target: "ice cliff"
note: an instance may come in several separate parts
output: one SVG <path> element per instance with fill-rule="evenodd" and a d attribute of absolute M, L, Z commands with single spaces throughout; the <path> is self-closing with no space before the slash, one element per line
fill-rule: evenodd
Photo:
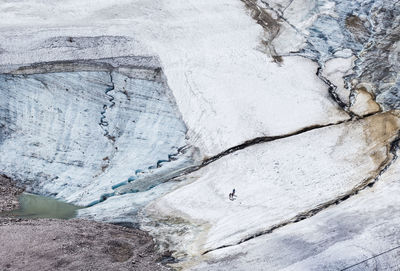
<path fill-rule="evenodd" d="M 375 0 L 340 1 L 336 0 L 203 0 L 169 0 L 69 1 L 47 4 L 34 0 L 0 3 L 0 81 L 0 173 L 8 175 L 35 192 L 89 207 L 80 211 L 78 216 L 103 221 L 130 223 L 151 233 L 161 249 L 171 251 L 178 261 L 174 267 L 196 270 L 262 270 L 384 270 L 400 264 L 398 256 L 397 204 L 399 117 L 399 68 L 400 2 Z M 234 187 L 238 193 L 235 201 L 228 200 L 228 194 Z"/>
<path fill-rule="evenodd" d="M 1 172 L 25 183 L 31 191 L 64 199 L 84 206 L 94 204 L 113 194 L 116 187 L 136 181 L 141 175 L 155 171 L 165 163 L 171 162 L 176 167 L 184 166 L 185 160 L 182 150 L 185 146 L 186 127 L 182 120 L 172 95 L 164 80 L 161 70 L 153 59 L 139 58 L 123 58 L 125 62 L 115 69 L 112 65 L 119 60 L 83 61 L 79 63 L 63 62 L 24 67 L 12 73 L 1 75 L 0 88 L 2 94 L 1 105 L 1 153 L 8 154 L 1 156 Z M 149 180 L 141 186 L 143 191 L 157 184 Z"/>

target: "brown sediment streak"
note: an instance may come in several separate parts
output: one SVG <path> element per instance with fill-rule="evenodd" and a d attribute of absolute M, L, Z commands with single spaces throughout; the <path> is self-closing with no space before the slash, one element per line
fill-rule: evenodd
<path fill-rule="evenodd" d="M 279 33 L 280 29 L 280 25 L 265 9 L 258 6 L 256 0 L 241 0 L 250 11 L 252 17 L 263 29 L 266 35 L 265 39 L 261 42 L 265 45 L 275 62 L 282 63 L 282 57 L 277 54 L 274 47 L 270 43 L 276 38 Z"/>

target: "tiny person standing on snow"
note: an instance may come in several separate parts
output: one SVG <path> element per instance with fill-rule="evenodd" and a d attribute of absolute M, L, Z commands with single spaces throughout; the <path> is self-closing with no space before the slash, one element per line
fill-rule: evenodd
<path fill-rule="evenodd" d="M 236 197 L 235 193 L 235 189 L 232 189 L 234 190 L 230 193 L 229 194 L 229 199 L 233 201 L 234 199 L 235 201 L 235 195 Z"/>

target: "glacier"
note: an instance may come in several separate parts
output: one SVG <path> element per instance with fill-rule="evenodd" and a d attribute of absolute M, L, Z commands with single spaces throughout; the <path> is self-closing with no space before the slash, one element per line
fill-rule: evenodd
<path fill-rule="evenodd" d="M 399 119 L 399 61 L 400 1 L 366 0 L 347 1 L 331 0 L 203 0 L 66 1 L 54 4 L 33 0 L 0 2 L 0 117 L 0 173 L 11 177 L 30 191 L 87 207 L 79 210 L 78 217 L 133 226 L 149 232 L 155 240 L 159 250 L 170 251 L 177 260 L 171 267 L 186 270 L 268 270 L 390 270 L 399 265 L 397 218 Z M 227 194 L 235 187 L 237 199 L 230 201 Z"/>
<path fill-rule="evenodd" d="M 186 144 L 185 137 L 186 129 L 169 89 L 163 80 L 159 69 L 144 66 L 139 68 L 121 67 L 106 72 L 100 63 L 89 63 L 83 68 L 87 71 L 73 71 L 42 73 L 34 73 L 46 68 L 39 66 L 22 68 L 14 74 L 1 74 L 0 89 L 2 94 L 1 107 L 1 152 L 9 154 L 1 157 L 1 172 L 27 184 L 29 191 L 54 196 L 84 206 L 91 205 L 100 201 L 113 194 L 116 186 L 127 184 L 152 171 L 157 171 L 163 164 L 174 160 L 170 170 L 184 166 L 188 158 L 180 153 Z M 154 184 L 149 179 L 141 190 L 150 189 Z M 50 65 L 60 65 L 63 69 L 72 63 L 54 63 Z"/>

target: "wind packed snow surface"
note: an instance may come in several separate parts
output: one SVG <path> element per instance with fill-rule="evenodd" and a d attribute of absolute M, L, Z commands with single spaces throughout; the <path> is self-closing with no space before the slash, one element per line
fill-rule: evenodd
<path fill-rule="evenodd" d="M 134 226 L 151 232 L 161 250 L 169 250 L 178 261 L 173 267 L 198 270 L 267 270 L 389 270 L 398 268 L 396 196 L 399 166 L 397 156 L 399 129 L 398 71 L 400 2 L 377 0 L 340 1 L 334 0 L 168 0 L 68 1 L 50 3 L 34 0 L 0 2 L 0 173 L 10 176 L 32 191 L 90 207 L 79 211 L 80 217 Z M 227 197 L 234 187 L 236 191 L 235 201 Z"/>
<path fill-rule="evenodd" d="M 356 197 L 344 202 L 299 223 L 289 225 L 268 235 L 261 236 L 238 245 L 225 248 L 211 252 L 203 262 L 192 268 L 192 270 L 226 270 L 227 265 L 234 270 L 248 270 L 250 265 L 255 270 L 379 270 L 397 270 L 400 264 L 398 235 L 400 234 L 398 229 L 399 217 L 395 215 L 399 210 L 399 159 L 390 169 L 381 176 L 381 180 L 370 190 L 363 191 Z"/>

